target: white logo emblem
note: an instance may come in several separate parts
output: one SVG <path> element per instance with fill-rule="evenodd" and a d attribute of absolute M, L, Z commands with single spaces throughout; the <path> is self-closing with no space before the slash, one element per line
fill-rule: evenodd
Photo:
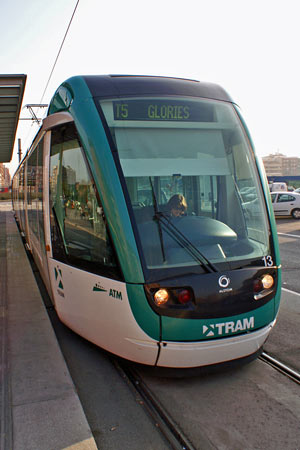
<path fill-rule="evenodd" d="M 239 332 L 252 329 L 254 328 L 254 316 L 235 321 L 231 321 L 227 322 L 203 325 L 202 330 L 204 336 L 207 337 L 221 336 L 225 334 L 230 334 Z"/>
<path fill-rule="evenodd" d="M 218 282 L 220 287 L 223 288 L 227 288 L 229 286 L 230 282 L 230 278 L 226 277 L 228 276 L 223 275 L 219 278 Z"/>

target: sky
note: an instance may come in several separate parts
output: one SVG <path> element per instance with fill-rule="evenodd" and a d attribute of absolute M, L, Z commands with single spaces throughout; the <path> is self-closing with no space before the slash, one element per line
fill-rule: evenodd
<path fill-rule="evenodd" d="M 300 78 L 299 46 L 300 36 L 298 0 L 125 0 L 80 0 L 50 80 L 47 86 L 50 75 L 78 0 L 1 0 L 0 5 L 0 74 L 27 74 L 27 80 L 20 118 L 29 118 L 30 114 L 24 106 L 28 104 L 49 103 L 55 91 L 62 82 L 73 75 L 102 74 L 132 74 L 169 76 L 194 79 L 220 84 L 240 107 L 259 157 L 278 152 L 291 156 L 300 156 L 299 128 Z M 21 138 L 23 154 L 27 150 L 38 129 L 31 121 L 19 121 L 12 161 L 7 166 L 13 174 L 18 165 L 17 142 Z M 39 110 L 38 115 L 43 118 L 47 110 Z"/>

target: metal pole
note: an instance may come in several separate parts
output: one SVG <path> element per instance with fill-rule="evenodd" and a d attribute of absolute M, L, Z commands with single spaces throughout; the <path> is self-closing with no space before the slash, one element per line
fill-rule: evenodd
<path fill-rule="evenodd" d="M 21 162 L 22 156 L 21 141 L 20 137 L 18 140 L 18 149 L 19 163 Z"/>

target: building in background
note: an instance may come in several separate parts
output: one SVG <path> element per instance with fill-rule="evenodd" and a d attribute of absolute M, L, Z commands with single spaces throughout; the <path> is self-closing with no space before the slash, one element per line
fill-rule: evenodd
<path fill-rule="evenodd" d="M 271 177 L 282 176 L 300 176 L 300 157 L 288 157 L 280 153 L 274 153 L 276 154 L 271 154 L 262 158 L 267 176 L 273 176 Z"/>
<path fill-rule="evenodd" d="M 10 175 L 9 170 L 3 163 L 0 163 L 0 190 L 7 189 L 9 188 L 11 183 L 11 179 Z"/>

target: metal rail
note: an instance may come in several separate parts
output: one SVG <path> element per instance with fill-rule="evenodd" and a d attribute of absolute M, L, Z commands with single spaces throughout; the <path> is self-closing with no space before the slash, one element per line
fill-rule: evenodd
<path fill-rule="evenodd" d="M 120 363 L 113 361 L 116 367 L 122 375 L 130 383 L 141 398 L 143 404 L 147 409 L 155 423 L 156 426 L 158 427 L 170 444 L 172 449 L 177 450 L 196 450 L 194 446 L 179 428 L 172 418 L 159 401 L 136 372 L 127 366 L 124 366 Z M 298 384 L 300 384 L 300 373 L 277 360 L 265 352 L 258 358 L 269 365 Z M 205 448 L 209 449 L 213 448 L 208 441 L 205 444 Z"/>
<path fill-rule="evenodd" d="M 127 381 L 132 385 L 134 389 L 140 396 L 143 404 L 154 421 L 156 426 L 163 434 L 170 444 L 172 449 L 177 450 L 197 450 L 194 446 L 179 428 L 172 418 L 159 401 L 142 380 L 135 371 L 114 360 L 114 364 L 123 377 L 126 377 Z M 210 445 L 206 448 L 211 448 Z"/>
<path fill-rule="evenodd" d="M 300 373 L 293 369 L 289 367 L 280 361 L 276 359 L 264 351 L 259 358 L 260 359 L 264 362 L 268 364 L 298 384 L 300 384 Z"/>

